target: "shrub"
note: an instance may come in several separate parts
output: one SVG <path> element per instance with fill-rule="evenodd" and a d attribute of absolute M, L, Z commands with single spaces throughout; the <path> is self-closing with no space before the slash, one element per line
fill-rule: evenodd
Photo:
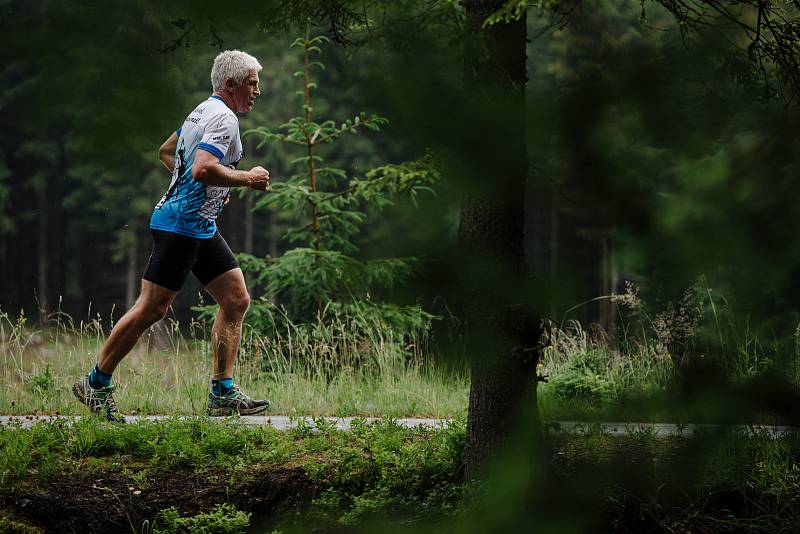
<path fill-rule="evenodd" d="M 613 399 L 615 392 L 613 380 L 609 375 L 606 365 L 608 354 L 599 350 L 592 350 L 588 352 L 572 354 L 566 366 L 562 372 L 550 379 L 550 386 L 556 394 L 563 398 L 574 398 L 590 400 L 609 400 Z"/>
<path fill-rule="evenodd" d="M 238 510 L 232 504 L 219 504 L 210 512 L 188 517 L 181 517 L 177 509 L 173 507 L 162 510 L 160 516 L 164 523 L 163 527 L 153 529 L 152 534 L 234 534 L 243 533 L 249 525 L 251 514 Z"/>

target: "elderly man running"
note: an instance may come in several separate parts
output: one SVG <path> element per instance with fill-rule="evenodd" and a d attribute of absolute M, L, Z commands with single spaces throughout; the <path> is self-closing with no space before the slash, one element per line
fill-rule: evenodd
<path fill-rule="evenodd" d="M 269 186 L 269 172 L 258 165 L 248 171 L 235 170 L 243 154 L 236 113 L 249 112 L 260 93 L 258 72 L 263 68 L 253 56 L 237 50 L 223 52 L 216 57 L 211 73 L 213 95 L 196 107 L 188 116 L 181 127 L 168 138 L 160 148 L 159 158 L 173 174 L 169 189 L 155 207 L 150 223 L 154 246 L 143 276 L 141 293 L 135 304 L 117 323 L 99 353 L 97 363 L 90 373 L 74 384 L 73 393 L 94 412 L 103 413 L 108 420 L 123 421 L 113 398 L 112 374 L 120 362 L 132 349 L 143 332 L 164 316 L 191 271 L 220 306 L 211 334 L 214 367 L 207 407 L 208 415 L 256 414 L 270 408 L 269 400 L 253 400 L 233 383 L 233 369 L 242 329 L 242 322 L 250 301 L 241 269 L 226 242 L 217 230 L 216 219 L 225 205 L 231 187 L 246 187 L 267 192 Z"/>

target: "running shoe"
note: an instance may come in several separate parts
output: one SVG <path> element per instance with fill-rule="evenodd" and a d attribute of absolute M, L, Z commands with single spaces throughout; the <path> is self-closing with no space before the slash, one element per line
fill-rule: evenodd
<path fill-rule="evenodd" d="M 90 386 L 88 374 L 73 385 L 72 389 L 75 396 L 94 413 L 102 414 L 108 420 L 112 422 L 125 422 L 124 417 L 120 414 L 113 396 L 114 386 L 95 389 Z"/>
<path fill-rule="evenodd" d="M 215 395 L 213 392 L 209 394 L 207 405 L 207 412 L 209 416 L 249 415 L 253 415 L 268 410 L 271 404 L 269 400 L 255 400 L 243 392 L 237 385 L 225 395 Z"/>

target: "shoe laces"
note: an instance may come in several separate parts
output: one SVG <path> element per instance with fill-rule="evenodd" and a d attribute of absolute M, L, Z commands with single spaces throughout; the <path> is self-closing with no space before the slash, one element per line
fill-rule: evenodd
<path fill-rule="evenodd" d="M 228 395 L 233 394 L 233 397 L 245 401 L 252 400 L 238 385 L 234 385 Z"/>
<path fill-rule="evenodd" d="M 112 393 L 115 391 L 115 386 L 109 386 L 96 389 L 90 387 L 92 390 L 95 398 L 101 403 L 106 412 L 107 417 L 109 417 L 113 414 L 118 413 L 119 411 Z"/>
<path fill-rule="evenodd" d="M 105 400 L 105 404 L 107 413 L 116 413 L 119 411 L 117 407 L 116 403 L 112 394 L 113 392 L 113 388 L 106 393 Z"/>

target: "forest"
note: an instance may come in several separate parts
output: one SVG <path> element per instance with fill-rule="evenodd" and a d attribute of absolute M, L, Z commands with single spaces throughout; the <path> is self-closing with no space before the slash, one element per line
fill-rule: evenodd
<path fill-rule="evenodd" d="M 0 72 L 0 323 L 0 526 L 2 531 L 271 532 L 473 531 L 634 532 L 794 532 L 800 529 L 800 434 L 797 429 L 800 387 L 800 245 L 793 244 L 800 213 L 793 196 L 800 170 L 800 3 L 747 0 L 307 0 L 212 3 L 201 1 L 0 0 L 0 38 L 7 49 Z M 206 411 L 219 305 L 191 275 L 163 318 L 148 329 L 113 375 L 116 400 L 129 425 L 92 418 L 69 389 L 96 364 L 112 329 L 137 301 L 153 246 L 149 220 L 171 180 L 158 149 L 213 92 L 209 75 L 216 55 L 232 48 L 254 55 L 260 63 L 260 94 L 251 111 L 238 116 L 244 155 L 237 169 L 267 168 L 271 189 L 233 188 L 217 224 L 243 270 L 250 299 L 236 358 L 235 383 L 272 403 L 266 418 L 208 417 Z"/>

